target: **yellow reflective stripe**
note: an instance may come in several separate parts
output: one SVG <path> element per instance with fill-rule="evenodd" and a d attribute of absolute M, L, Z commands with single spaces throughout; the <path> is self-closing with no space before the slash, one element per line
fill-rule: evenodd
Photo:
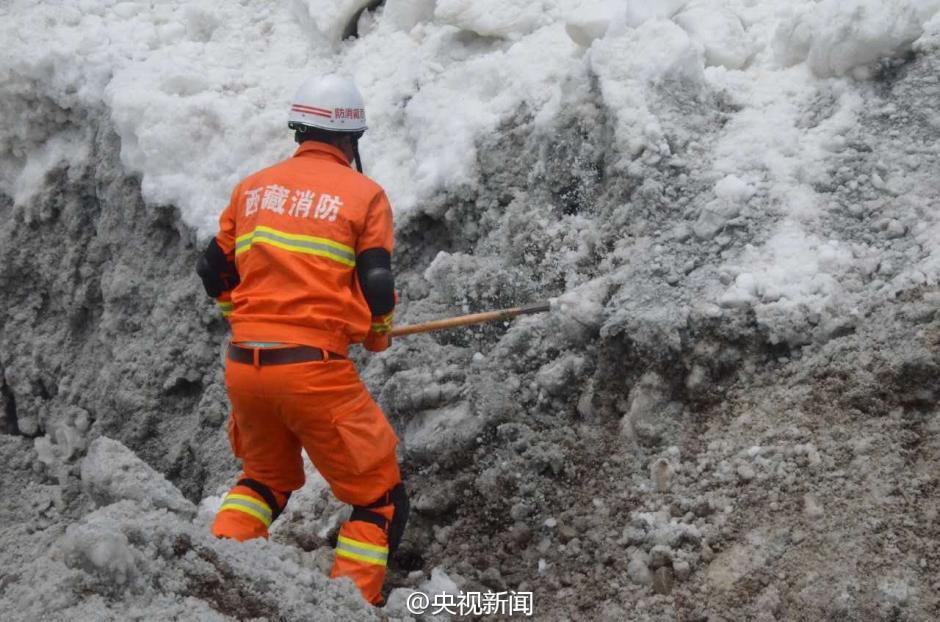
<path fill-rule="evenodd" d="M 252 516 L 262 522 L 266 527 L 270 525 L 272 521 L 271 512 L 267 505 L 250 496 L 233 493 L 226 496 L 219 511 L 228 510 L 238 511 Z"/>
<path fill-rule="evenodd" d="M 271 521 L 255 509 L 240 504 L 240 502 L 233 501 L 231 502 L 224 502 L 219 511 L 227 511 L 225 510 L 242 512 L 251 516 L 262 522 L 266 527 L 271 525 Z"/>
<path fill-rule="evenodd" d="M 376 333 L 383 334 L 388 332 L 392 330 L 393 320 L 392 315 L 389 315 L 382 319 L 378 322 L 373 322 L 371 325 L 371 331 Z"/>
<path fill-rule="evenodd" d="M 228 317 L 233 311 L 233 303 L 230 301 L 217 301 L 217 305 L 219 309 L 223 316 Z"/>
<path fill-rule="evenodd" d="M 370 557 L 349 551 L 339 547 L 337 547 L 336 552 L 337 557 L 342 557 L 352 559 L 361 562 L 381 566 L 386 566 L 387 562 L 384 560 L 375 559 Z"/>
<path fill-rule="evenodd" d="M 289 240 L 300 241 L 305 241 L 321 243 L 332 247 L 346 254 L 354 256 L 355 252 L 353 248 L 326 238 L 287 233 L 265 226 L 257 226 L 253 233 L 260 232 L 270 233 Z"/>
<path fill-rule="evenodd" d="M 336 552 L 337 557 L 343 557 L 365 563 L 382 566 L 387 566 L 388 548 L 367 543 L 340 536 L 337 543 Z"/>
<path fill-rule="evenodd" d="M 267 503 L 254 497 L 238 493 L 228 493 L 225 499 L 238 499 L 252 504 L 258 506 L 259 510 L 270 515 L 271 511 Z"/>
<path fill-rule="evenodd" d="M 235 254 L 238 255 L 250 249 L 253 244 L 263 243 L 289 251 L 319 256 L 330 259 L 351 267 L 355 266 L 355 252 L 353 248 L 326 238 L 293 234 L 262 226 L 258 226 L 252 232 L 236 237 Z"/>
<path fill-rule="evenodd" d="M 356 540 L 343 536 L 338 536 L 338 542 L 371 551 L 387 554 L 389 549 L 386 547 Z"/>

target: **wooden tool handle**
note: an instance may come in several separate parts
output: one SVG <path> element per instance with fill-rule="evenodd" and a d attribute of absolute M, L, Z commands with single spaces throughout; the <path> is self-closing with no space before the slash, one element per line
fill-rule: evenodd
<path fill-rule="evenodd" d="M 395 328 L 389 333 L 393 337 L 428 332 L 489 322 L 508 320 L 518 316 L 546 312 L 552 308 L 550 302 L 533 305 L 472 314 L 411 325 L 407 325 Z"/>

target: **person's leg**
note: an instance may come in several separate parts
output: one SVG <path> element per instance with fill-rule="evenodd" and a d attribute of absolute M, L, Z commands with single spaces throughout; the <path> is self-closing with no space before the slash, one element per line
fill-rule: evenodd
<path fill-rule="evenodd" d="M 408 512 L 408 505 L 395 454 L 397 437 L 378 406 L 369 395 L 350 361 L 313 364 L 305 373 L 311 394 L 295 396 L 291 407 L 285 402 L 285 422 L 299 438 L 315 466 L 327 481 L 338 499 L 355 507 L 349 521 L 341 525 L 332 577 L 347 576 L 354 581 L 368 601 L 375 604 L 380 603 L 388 556 L 400 538 Z"/>
<path fill-rule="evenodd" d="M 272 381 L 272 368 L 256 368 L 250 365 L 228 362 L 226 376 L 232 409 L 229 425 L 229 438 L 235 456 L 242 461 L 243 471 L 235 485 L 226 496 L 213 524 L 212 533 L 217 536 L 243 540 L 268 536 L 268 528 L 285 507 L 291 492 L 302 486 L 304 479 L 300 442 L 281 420 L 280 405 L 277 399 L 264 394 L 264 387 Z"/>
<path fill-rule="evenodd" d="M 335 559 L 330 577 L 348 576 L 357 584 L 366 599 L 375 604 L 381 603 L 381 591 L 386 573 L 387 561 L 395 552 L 402 536 L 409 514 L 410 504 L 399 474 L 397 483 L 370 503 L 354 503 L 350 517 L 341 527 L 338 536 Z M 376 467 L 375 479 L 391 478 L 399 472 L 396 456 L 392 454 Z"/>

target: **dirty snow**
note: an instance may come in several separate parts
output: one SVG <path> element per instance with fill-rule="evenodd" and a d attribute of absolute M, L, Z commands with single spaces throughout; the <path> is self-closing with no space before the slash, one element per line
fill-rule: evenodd
<path fill-rule="evenodd" d="M 236 471 L 225 437 L 226 400 L 217 356 L 226 331 L 191 275 L 193 260 L 238 178 L 292 152 L 284 112 L 300 76 L 329 70 L 353 74 L 367 97 L 370 129 L 362 146 L 367 172 L 387 188 L 396 210 L 402 322 L 552 299 L 552 313 L 495 325 L 397 340 L 391 351 L 359 360 L 364 377 L 398 431 L 415 515 L 389 577 L 389 617 L 405 617 L 409 591 L 534 590 L 538 619 L 703 619 L 734 611 L 749 619 L 933 619 L 937 610 L 937 522 L 940 230 L 938 214 L 940 7 L 938 0 L 674 0 L 544 0 L 538 3 L 452 0 L 391 0 L 358 19 L 358 40 L 341 41 L 349 21 L 367 2 L 212 3 L 85 0 L 73 6 L 13 0 L 0 9 L 0 215 L 0 286 L 7 302 L 0 312 L 0 479 L 23 503 L 0 508 L 0 606 L 15 618 L 366 619 L 383 615 L 362 604 L 347 581 L 329 582 L 330 541 L 346 512 L 313 470 L 267 542 L 242 545 L 210 539 L 207 524 Z"/>

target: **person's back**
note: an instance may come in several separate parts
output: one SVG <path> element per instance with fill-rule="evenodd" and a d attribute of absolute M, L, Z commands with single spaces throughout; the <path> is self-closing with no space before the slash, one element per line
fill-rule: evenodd
<path fill-rule="evenodd" d="M 339 148 L 311 140 L 301 145 L 294 157 L 248 177 L 237 186 L 228 213 L 223 217 L 219 243 L 223 250 L 234 249 L 241 284 L 232 294 L 231 322 L 234 341 L 288 342 L 316 346 L 345 356 L 349 343 L 363 342 L 370 328 L 372 315 L 354 271 L 358 256 L 370 249 L 392 250 L 391 209 L 380 186 L 350 168 Z"/>
<path fill-rule="evenodd" d="M 209 295 L 215 297 L 233 329 L 226 365 L 226 382 L 232 407 L 228 431 L 233 452 L 242 461 L 243 472 L 222 503 L 211 531 L 217 536 L 242 540 L 268 536 L 268 528 L 286 506 L 291 493 L 305 483 L 301 449 L 305 450 L 338 499 L 353 506 L 353 512 L 339 532 L 332 576 L 350 576 L 368 601 L 379 604 L 388 556 L 395 551 L 408 517 L 409 505 L 395 456 L 396 435 L 346 357 L 349 344 L 361 342 L 371 351 L 387 349 L 395 298 L 391 269 L 392 211 L 381 187 L 362 175 L 357 143 L 366 126 L 361 97 L 350 80 L 329 77 L 305 83 L 294 98 L 289 124 L 300 146 L 293 157 L 248 177 L 237 186 L 220 220 L 220 232 L 211 242 L 196 268 Z M 350 169 L 353 158 L 360 172 Z"/>

